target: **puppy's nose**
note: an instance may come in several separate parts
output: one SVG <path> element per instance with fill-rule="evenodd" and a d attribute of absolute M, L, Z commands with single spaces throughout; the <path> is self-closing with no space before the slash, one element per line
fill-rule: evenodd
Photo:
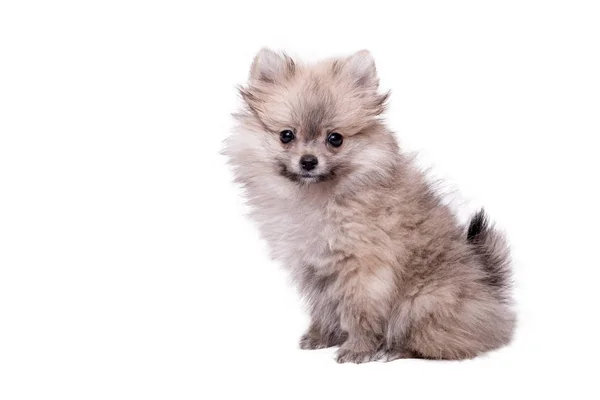
<path fill-rule="evenodd" d="M 303 155 L 300 159 L 300 164 L 302 168 L 303 169 L 307 171 L 313 170 L 317 165 L 318 164 L 318 160 L 314 155 L 310 155 L 306 154 L 308 155 Z"/>

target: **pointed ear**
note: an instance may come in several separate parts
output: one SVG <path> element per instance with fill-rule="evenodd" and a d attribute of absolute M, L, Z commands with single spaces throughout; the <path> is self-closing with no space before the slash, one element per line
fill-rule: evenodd
<path fill-rule="evenodd" d="M 348 57 L 345 62 L 345 69 L 358 87 L 366 89 L 377 89 L 378 85 L 378 79 L 374 59 L 368 50 L 362 50 Z"/>
<path fill-rule="evenodd" d="M 291 76 L 295 73 L 295 63 L 291 58 L 284 54 L 279 54 L 267 48 L 262 48 L 255 57 L 250 70 L 250 81 L 258 82 L 273 83 Z"/>

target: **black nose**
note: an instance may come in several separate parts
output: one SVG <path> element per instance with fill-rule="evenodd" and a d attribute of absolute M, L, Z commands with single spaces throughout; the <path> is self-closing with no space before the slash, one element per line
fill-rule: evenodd
<path fill-rule="evenodd" d="M 307 171 L 313 170 L 316 166 L 318 164 L 318 160 L 315 156 L 311 155 L 303 155 L 300 159 L 300 164 L 302 168 L 303 169 Z"/>

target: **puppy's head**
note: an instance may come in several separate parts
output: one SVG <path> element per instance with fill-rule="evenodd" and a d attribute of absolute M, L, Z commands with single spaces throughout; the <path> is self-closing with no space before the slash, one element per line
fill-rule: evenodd
<path fill-rule="evenodd" d="M 256 56 L 252 64 L 248 85 L 239 89 L 247 109 L 238 116 L 249 132 L 259 136 L 253 138 L 252 145 L 261 157 L 260 163 L 268 162 L 272 167 L 271 171 L 292 182 L 310 184 L 338 180 L 353 174 L 380 171 L 387 158 L 396 152 L 395 140 L 381 125 L 378 117 L 383 113 L 388 95 L 378 93 L 378 80 L 373 59 L 367 51 L 361 51 L 347 58 L 325 61 L 312 65 L 306 65 L 296 62 L 286 55 L 263 49 Z"/>

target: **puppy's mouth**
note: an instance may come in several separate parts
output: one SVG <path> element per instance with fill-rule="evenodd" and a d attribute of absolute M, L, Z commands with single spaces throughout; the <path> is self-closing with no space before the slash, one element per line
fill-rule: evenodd
<path fill-rule="evenodd" d="M 279 170 L 281 175 L 290 180 L 294 182 L 301 183 L 317 183 L 327 181 L 332 179 L 335 175 L 333 170 L 329 171 L 328 173 L 320 174 L 308 172 L 298 173 L 289 170 L 285 164 L 279 164 Z"/>

